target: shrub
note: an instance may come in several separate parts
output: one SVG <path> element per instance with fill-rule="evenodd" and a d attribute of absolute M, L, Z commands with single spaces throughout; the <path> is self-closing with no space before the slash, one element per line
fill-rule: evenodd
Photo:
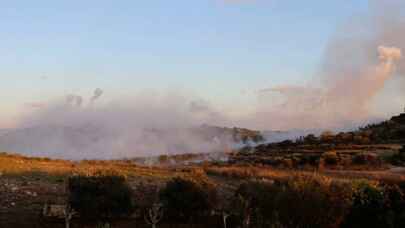
<path fill-rule="evenodd" d="M 338 163 L 338 157 L 336 152 L 334 151 L 330 151 L 325 153 L 322 155 L 322 157 L 327 165 L 337 165 Z"/>
<path fill-rule="evenodd" d="M 176 219 L 185 220 L 189 222 L 196 217 L 205 215 L 209 213 L 214 207 L 216 199 L 216 191 L 214 187 L 208 184 L 204 184 L 198 183 L 193 181 L 180 178 L 175 178 L 168 182 L 165 188 L 160 191 L 160 198 L 163 203 L 169 217 Z"/>
<path fill-rule="evenodd" d="M 349 195 L 348 190 L 345 186 L 333 182 L 328 178 L 318 176 L 296 177 L 287 182 L 284 188 L 277 194 L 276 205 L 279 222 L 286 227 L 337 227 L 342 221 L 346 210 L 349 204 L 347 197 Z"/>
<path fill-rule="evenodd" d="M 290 158 L 283 158 L 281 161 L 281 165 L 286 168 L 290 168 L 294 167 L 294 161 Z"/>
<path fill-rule="evenodd" d="M 363 165 L 367 163 L 366 155 L 363 153 L 359 154 L 357 154 L 353 156 L 352 160 L 353 164 L 359 165 Z"/>
<path fill-rule="evenodd" d="M 374 184 L 367 182 L 358 182 L 354 183 L 353 190 L 353 203 L 350 211 L 344 223 L 343 227 L 389 227 L 385 222 L 384 213 L 385 215 L 384 202 L 384 193 L 382 188 Z"/>
<path fill-rule="evenodd" d="M 273 185 L 269 183 L 259 182 L 248 182 L 240 185 L 235 194 L 232 205 L 234 214 L 238 215 L 241 224 L 245 227 L 251 225 L 254 227 L 271 226 L 274 221 L 275 217 L 275 208 L 276 206 L 274 202 L 276 194 L 281 191 L 278 185 Z"/>
<path fill-rule="evenodd" d="M 403 166 L 405 163 L 405 153 L 401 152 L 397 153 L 396 153 L 388 157 L 387 158 L 387 159 L 391 164 L 399 166 Z"/>
<path fill-rule="evenodd" d="M 323 143 L 333 143 L 333 142 L 335 138 L 335 136 L 333 132 L 329 131 L 327 131 L 323 132 L 320 136 L 320 141 Z"/>
<path fill-rule="evenodd" d="M 319 142 L 318 138 L 313 134 L 308 134 L 310 135 L 305 136 L 303 140 L 305 144 L 315 144 Z"/>
<path fill-rule="evenodd" d="M 72 209 L 79 213 L 80 217 L 87 220 L 101 222 L 99 221 L 106 222 L 119 217 L 130 215 L 134 208 L 132 200 L 132 191 L 130 187 L 126 182 L 125 178 L 121 176 L 109 175 L 100 175 L 96 176 L 74 176 L 69 178 L 68 185 L 69 196 L 68 201 Z"/>
<path fill-rule="evenodd" d="M 380 164 L 380 158 L 374 153 L 361 153 L 354 155 L 354 156 L 352 160 L 353 164 L 360 165 L 370 164 L 371 165 L 376 165 Z"/>
<path fill-rule="evenodd" d="M 385 216 L 388 221 L 387 223 L 391 225 L 393 227 L 405 227 L 405 197 L 404 193 L 400 188 L 398 185 L 385 185 L 384 188 L 384 192 L 385 206 L 386 216 Z"/>
<path fill-rule="evenodd" d="M 169 156 L 167 155 L 161 155 L 158 157 L 159 163 L 160 164 L 165 164 L 169 162 L 170 160 Z"/>
<path fill-rule="evenodd" d="M 401 166 L 405 164 L 405 146 L 401 146 L 403 147 L 399 150 L 399 152 L 392 155 L 388 158 L 388 160 L 391 164 L 396 165 L 397 165 Z"/>
<path fill-rule="evenodd" d="M 405 199 L 403 191 L 401 190 L 399 186 L 394 184 L 380 185 L 368 182 L 355 182 L 353 186 L 353 203 L 343 227 L 405 227 Z"/>
<path fill-rule="evenodd" d="M 300 176 L 285 182 L 278 182 L 273 184 L 264 182 L 249 182 L 241 185 L 236 192 L 235 201 L 240 203 L 233 208 L 239 208 L 239 213 L 242 225 L 247 223 L 242 221 L 250 221 L 251 227 L 271 227 L 280 225 L 284 227 L 336 227 L 341 224 L 350 202 L 349 199 L 350 192 L 346 186 L 333 183 L 327 178 L 322 178 L 317 176 L 309 177 L 302 177 Z"/>

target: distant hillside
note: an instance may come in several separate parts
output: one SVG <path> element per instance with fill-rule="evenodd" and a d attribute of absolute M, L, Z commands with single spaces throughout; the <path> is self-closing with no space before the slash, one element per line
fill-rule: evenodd
<path fill-rule="evenodd" d="M 317 136 L 314 134 L 308 134 L 304 136 L 296 137 L 295 140 L 287 139 L 260 145 L 256 147 L 256 150 L 265 150 L 273 148 L 293 148 L 304 145 L 312 145 L 317 147 L 321 145 L 356 145 L 379 144 L 405 144 L 405 113 L 398 116 L 394 116 L 389 120 L 380 123 L 368 125 L 359 129 L 359 130 L 348 132 L 341 132 L 336 134 L 330 131 L 326 131 Z"/>
<path fill-rule="evenodd" d="M 405 113 L 401 114 L 402 115 L 392 117 L 390 120 L 380 123 L 376 124 L 372 124 L 360 129 L 359 132 L 365 133 L 369 135 L 370 141 L 377 143 L 405 143 Z"/>

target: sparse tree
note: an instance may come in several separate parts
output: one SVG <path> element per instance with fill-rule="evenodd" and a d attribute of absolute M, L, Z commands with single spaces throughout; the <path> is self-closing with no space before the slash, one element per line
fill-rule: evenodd
<path fill-rule="evenodd" d="M 158 223 L 162 220 L 163 216 L 163 205 L 159 203 L 154 203 L 151 208 L 148 209 L 144 216 L 145 221 L 153 228 L 156 228 Z"/>
<path fill-rule="evenodd" d="M 70 228 L 70 224 L 71 220 L 76 213 L 71 207 L 69 204 L 66 204 L 64 211 L 65 224 L 65 228 Z"/>

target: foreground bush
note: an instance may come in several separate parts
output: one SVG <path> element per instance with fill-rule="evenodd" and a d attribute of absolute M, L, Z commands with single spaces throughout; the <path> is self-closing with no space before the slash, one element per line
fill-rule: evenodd
<path fill-rule="evenodd" d="M 327 178 L 315 175 L 311 176 L 298 176 L 286 181 L 272 183 L 266 182 L 248 182 L 240 185 L 235 195 L 235 213 L 239 215 L 241 227 L 270 227 L 279 226 L 288 228 L 305 227 L 331 228 L 340 227 L 346 228 L 360 227 L 383 228 L 405 227 L 405 195 L 400 186 L 393 184 L 387 185 L 366 181 L 344 181 L 334 182 Z"/>
<path fill-rule="evenodd" d="M 343 226 L 344 227 L 369 227 L 373 228 L 384 227 L 405 227 L 405 199 L 402 190 L 396 185 L 387 185 L 383 186 L 366 182 L 354 183 L 353 194 L 353 204 Z"/>
<path fill-rule="evenodd" d="M 350 204 L 348 188 L 330 182 L 330 180 L 317 177 L 300 177 L 289 181 L 276 183 L 250 182 L 241 185 L 236 193 L 237 197 L 240 198 L 238 207 L 240 208 L 239 214 L 241 217 L 241 222 L 244 227 L 267 227 L 278 226 L 295 228 L 296 227 L 337 227 L 342 223 L 346 211 Z"/>
<path fill-rule="evenodd" d="M 366 181 L 333 180 L 324 176 L 316 175 L 301 175 L 297 174 L 292 177 L 280 179 L 273 181 L 266 180 L 258 181 L 249 181 L 241 184 L 235 191 L 231 188 L 220 190 L 221 197 L 217 197 L 216 188 L 201 176 L 195 179 L 175 178 L 168 182 L 165 187 L 155 186 L 139 185 L 133 197 L 137 203 L 138 214 L 152 227 L 156 227 L 158 223 L 185 224 L 204 224 L 210 227 L 219 227 L 220 222 L 226 227 L 260 228 L 271 227 L 295 228 L 300 227 L 322 228 L 383 227 L 405 227 L 405 198 L 402 184 L 383 184 Z M 94 177 L 76 176 L 69 179 L 69 202 L 72 208 L 79 213 L 82 218 L 94 221 L 101 221 L 105 223 L 117 218 L 131 214 L 133 207 L 131 189 L 123 177 L 111 175 L 103 175 Z"/>
<path fill-rule="evenodd" d="M 116 218 L 130 215 L 133 211 L 134 207 L 132 201 L 132 191 L 130 187 L 126 182 L 125 178 L 121 176 L 109 175 L 100 175 L 96 176 L 74 176 L 69 178 L 67 187 L 69 192 L 68 201 L 72 209 L 79 213 L 81 218 L 92 222 L 108 222 Z"/>
<path fill-rule="evenodd" d="M 214 207 L 216 200 L 216 190 L 211 186 L 207 184 L 205 185 L 193 181 L 180 178 L 175 178 L 167 183 L 166 187 L 160 191 L 160 198 L 167 212 L 168 216 L 172 219 L 179 220 L 185 222 L 192 222 L 195 218 L 208 215 Z"/>
<path fill-rule="evenodd" d="M 274 185 L 270 183 L 256 182 L 249 182 L 240 185 L 235 194 L 230 210 L 231 213 L 237 215 L 239 219 L 239 223 L 244 227 L 250 227 L 248 226 L 258 227 L 262 227 L 269 226 L 269 227 L 275 223 L 277 206 L 275 203 L 275 196 L 281 189 L 278 185 Z"/>

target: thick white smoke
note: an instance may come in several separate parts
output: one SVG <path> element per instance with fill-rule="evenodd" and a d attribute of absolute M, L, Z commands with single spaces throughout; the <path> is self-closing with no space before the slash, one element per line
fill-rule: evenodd
<path fill-rule="evenodd" d="M 215 123 L 224 124 L 224 118 L 210 108 L 208 103 L 197 100 L 191 100 L 180 95 L 171 94 L 161 95 L 150 93 L 146 93 L 130 100 L 102 105 L 83 106 L 84 99 L 77 95 L 69 95 L 66 101 L 62 100 L 49 105 L 42 109 L 22 119 L 18 128 L 0 137 L 0 151 L 13 151 L 34 156 L 46 156 L 56 158 L 79 159 L 107 159 L 158 155 L 163 154 L 170 154 L 216 152 L 223 151 L 235 145 L 232 139 L 232 135 L 226 135 L 209 128 L 201 128 L 201 123 Z M 93 96 L 89 98 L 89 102 L 93 102 L 102 95 L 102 89 L 97 89 Z"/>
<path fill-rule="evenodd" d="M 293 127 L 298 128 L 344 128 L 353 124 L 357 124 L 369 118 L 369 106 L 375 96 L 382 91 L 387 81 L 391 79 L 397 62 L 401 57 L 401 49 L 394 47 L 379 46 L 375 56 L 380 62 L 374 66 L 369 66 L 359 73 L 354 77 L 344 75 L 334 80 L 334 83 L 326 85 L 322 88 L 300 87 L 283 86 L 262 90 L 261 93 L 269 94 L 274 93 L 278 93 L 284 96 L 285 100 L 281 104 L 271 106 L 266 110 L 262 110 L 265 115 L 270 119 L 277 120 L 274 125 L 278 128 L 284 129 Z"/>

